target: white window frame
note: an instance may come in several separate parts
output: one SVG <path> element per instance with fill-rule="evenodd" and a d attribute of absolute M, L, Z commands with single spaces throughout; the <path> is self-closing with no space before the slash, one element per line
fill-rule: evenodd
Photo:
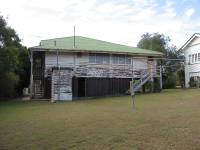
<path fill-rule="evenodd" d="M 198 58 L 197 53 L 195 55 L 195 62 L 197 62 Z"/>
<path fill-rule="evenodd" d="M 191 54 L 187 57 L 189 57 L 189 64 L 191 64 L 192 60 L 191 62 L 192 55 Z"/>
<path fill-rule="evenodd" d="M 198 53 L 198 60 L 200 63 L 200 53 Z"/>
<path fill-rule="evenodd" d="M 96 53 L 89 53 L 89 63 L 92 64 L 110 64 L 110 54 Z M 97 62 L 97 57 L 100 57 L 102 60 L 102 62 Z M 90 57 L 93 56 L 94 58 L 94 62 L 91 62 L 91 61 Z"/>
<path fill-rule="evenodd" d="M 192 54 L 192 63 L 194 63 L 194 54 Z"/>

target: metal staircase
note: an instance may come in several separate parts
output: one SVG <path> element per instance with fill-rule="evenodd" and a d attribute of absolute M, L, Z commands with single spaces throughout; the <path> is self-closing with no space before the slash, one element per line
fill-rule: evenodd
<path fill-rule="evenodd" d="M 139 90 L 145 83 L 151 79 L 151 74 L 148 72 L 144 72 L 143 74 L 142 72 L 141 78 L 134 83 L 133 82 L 131 88 L 133 89 L 131 89 L 133 93 Z"/>

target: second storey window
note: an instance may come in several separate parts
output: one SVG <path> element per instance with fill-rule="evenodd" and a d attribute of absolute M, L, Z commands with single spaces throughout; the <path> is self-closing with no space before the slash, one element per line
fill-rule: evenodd
<path fill-rule="evenodd" d="M 112 58 L 112 63 L 114 64 L 118 64 L 118 55 L 113 55 Z"/>
<path fill-rule="evenodd" d="M 131 57 L 130 56 L 126 56 L 126 64 L 131 64 Z"/>
<path fill-rule="evenodd" d="M 200 63 L 200 53 L 196 53 L 194 54 L 188 55 L 188 60 L 189 58 L 188 62 L 189 64 Z"/>
<path fill-rule="evenodd" d="M 194 53 L 192 56 L 192 63 L 194 63 Z"/>
<path fill-rule="evenodd" d="M 104 53 L 103 59 L 103 63 L 108 64 L 110 63 L 110 55 L 106 54 L 106 56 Z"/>
<path fill-rule="evenodd" d="M 195 55 L 195 62 L 197 62 L 197 52 Z"/>
<path fill-rule="evenodd" d="M 200 62 L 200 53 L 194 53 L 196 54 L 192 54 L 188 56 L 189 62 L 189 64 L 198 63 Z"/>
<path fill-rule="evenodd" d="M 90 53 L 89 56 L 89 63 L 102 64 L 111 64 L 109 63 L 116 64 L 129 64 L 130 66 L 131 62 L 131 57 L 129 56 L 123 55 L 119 55 L 115 54 L 111 56 L 108 54 L 104 54 L 98 53 L 100 54 L 96 53 L 98 54 L 92 53 Z M 111 63 L 110 61 L 111 58 Z"/>
<path fill-rule="evenodd" d="M 96 55 L 94 54 L 89 54 L 89 63 L 95 63 L 96 61 Z"/>
<path fill-rule="evenodd" d="M 119 62 L 117 63 L 121 64 L 125 64 L 125 57 L 126 56 L 122 55 L 118 57 Z"/>
<path fill-rule="evenodd" d="M 109 54 L 91 54 L 93 53 L 89 54 L 89 63 L 104 64 L 109 64 L 110 62 L 110 58 Z"/>
<path fill-rule="evenodd" d="M 130 56 L 122 55 L 112 55 L 112 63 L 115 64 L 131 64 L 131 57 Z"/>
<path fill-rule="evenodd" d="M 189 64 L 191 64 L 191 55 L 189 55 Z"/>
<path fill-rule="evenodd" d="M 99 64 L 103 64 L 103 55 L 97 54 L 96 55 L 96 63 Z"/>
<path fill-rule="evenodd" d="M 200 53 L 198 53 L 198 61 L 200 61 Z"/>

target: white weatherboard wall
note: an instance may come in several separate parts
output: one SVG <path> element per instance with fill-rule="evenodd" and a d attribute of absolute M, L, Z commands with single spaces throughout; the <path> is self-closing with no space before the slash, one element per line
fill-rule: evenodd
<path fill-rule="evenodd" d="M 198 57 L 197 57 L 197 61 L 192 63 L 193 62 L 189 62 L 189 55 L 197 54 L 198 55 L 199 52 L 200 54 L 200 38 L 198 37 L 197 37 L 184 49 L 185 63 L 185 81 L 186 87 L 189 87 L 189 83 L 190 77 L 199 76 L 200 76 L 200 61 L 198 61 Z"/>

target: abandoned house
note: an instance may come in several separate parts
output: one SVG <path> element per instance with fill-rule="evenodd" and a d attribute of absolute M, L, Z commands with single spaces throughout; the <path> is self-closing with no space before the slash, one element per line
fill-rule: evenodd
<path fill-rule="evenodd" d="M 121 95 L 127 93 L 130 87 L 130 81 L 143 78 L 141 83 L 137 85 L 135 90 L 139 90 L 144 83 L 149 80 L 153 80 L 160 77 L 157 68 L 158 68 L 156 58 L 161 57 L 162 53 L 154 51 L 132 47 L 108 42 L 84 37 L 78 36 L 70 36 L 72 37 L 56 38 L 57 39 L 42 40 L 38 46 L 29 48 L 31 65 L 31 78 L 30 85 L 31 97 L 34 99 L 70 100 L 71 100 L 83 97 L 92 97 L 110 95 Z"/>

